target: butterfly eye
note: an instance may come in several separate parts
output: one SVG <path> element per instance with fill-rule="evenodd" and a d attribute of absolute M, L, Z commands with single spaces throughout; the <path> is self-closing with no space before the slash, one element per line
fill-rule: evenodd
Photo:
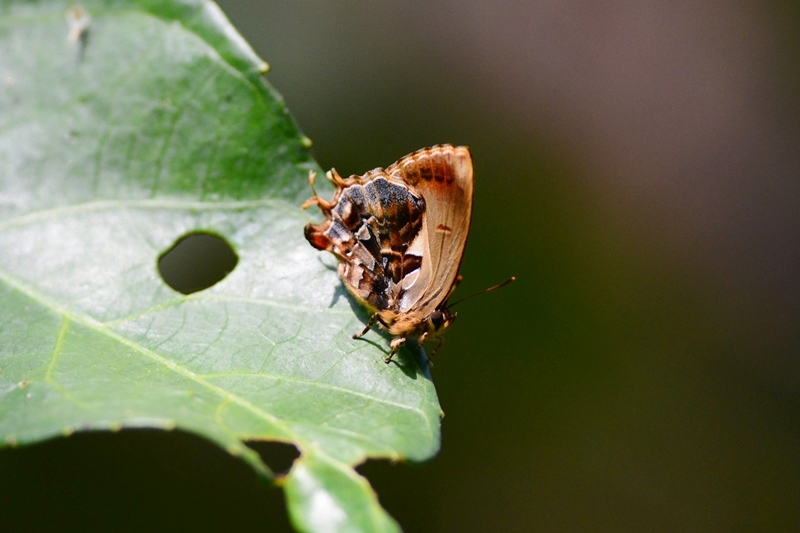
<path fill-rule="evenodd" d="M 435 310 L 430 316 L 430 321 L 433 326 L 435 330 L 439 330 L 445 321 L 444 314 L 441 310 Z"/>
<path fill-rule="evenodd" d="M 439 331 L 447 328 L 451 325 L 455 318 L 455 314 L 446 309 L 442 310 L 436 310 L 431 314 L 429 319 L 434 331 Z"/>

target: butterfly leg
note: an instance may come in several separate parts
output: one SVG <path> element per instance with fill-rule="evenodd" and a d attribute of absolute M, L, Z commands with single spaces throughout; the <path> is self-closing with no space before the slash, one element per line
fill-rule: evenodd
<path fill-rule="evenodd" d="M 397 337 L 392 340 L 390 344 L 391 350 L 388 356 L 383 360 L 386 364 L 390 363 L 393 357 L 406 342 L 406 337 Z"/>
<path fill-rule="evenodd" d="M 316 174 L 314 171 L 309 171 L 309 184 L 312 190 L 314 196 L 302 204 L 300 208 L 304 210 L 313 205 L 318 205 L 323 212 L 328 212 L 332 209 L 333 205 L 331 202 L 326 201 L 319 196 L 314 186 L 315 182 Z"/>
<path fill-rule="evenodd" d="M 425 352 L 428 363 L 432 365 L 431 359 L 440 346 L 441 342 L 436 347 L 431 355 L 427 355 L 427 351 L 426 353 L 423 346 L 428 337 L 429 332 L 427 331 L 421 335 L 417 338 L 417 342 L 419 346 L 423 349 L 423 354 Z M 441 339 L 441 336 L 436 338 Z"/>
<path fill-rule="evenodd" d="M 371 329 L 374 324 L 379 318 L 379 313 L 374 313 L 371 317 L 364 329 L 359 333 L 352 336 L 353 339 L 357 339 L 365 335 Z"/>
<path fill-rule="evenodd" d="M 442 346 L 444 341 L 444 337 L 440 336 L 438 337 L 437 338 L 437 342 L 438 341 L 436 346 L 428 357 L 429 360 L 433 358 Z"/>
<path fill-rule="evenodd" d="M 312 189 L 313 197 L 308 200 L 301 205 L 301 209 L 304 210 L 313 205 L 319 205 L 323 200 L 319 196 L 314 186 L 316 175 L 315 171 L 309 171 L 309 176 L 308 176 L 310 188 Z"/>

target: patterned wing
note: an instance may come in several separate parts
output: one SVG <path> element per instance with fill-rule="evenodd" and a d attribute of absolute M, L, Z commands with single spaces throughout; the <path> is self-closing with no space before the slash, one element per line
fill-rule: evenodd
<path fill-rule="evenodd" d="M 339 273 L 351 293 L 374 310 L 386 310 L 399 311 L 407 286 L 418 276 L 423 256 L 413 248 L 423 230 L 425 207 L 425 200 L 399 179 L 389 175 L 381 169 L 375 169 L 360 177 L 354 176 L 346 180 L 332 176 L 338 188 L 332 203 L 319 203 L 327 215 L 326 221 L 318 225 L 309 224 L 306 228 L 306 237 L 315 248 L 331 251 L 340 259 Z"/>
<path fill-rule="evenodd" d="M 449 145 L 440 145 L 415 152 L 386 169 L 386 173 L 405 182 L 424 198 L 426 208 L 424 224 L 421 233 L 410 247 L 423 257 L 421 270 L 414 284 L 407 288 L 406 297 L 402 302 L 401 312 L 414 308 L 424 319 L 436 309 L 444 306 L 455 282 L 464 252 L 472 214 L 473 180 L 472 160 L 468 148 Z"/>
<path fill-rule="evenodd" d="M 326 220 L 318 225 L 308 224 L 305 229 L 306 238 L 316 248 L 334 253 L 339 258 L 339 273 L 349 291 L 373 311 L 381 311 L 383 318 L 390 322 L 401 318 L 404 323 L 401 329 L 412 330 L 427 319 L 433 311 L 445 305 L 457 276 L 468 234 L 472 210 L 473 176 L 471 157 L 468 148 L 440 144 L 408 155 L 386 169 L 376 169 L 363 175 L 342 179 L 333 171 L 328 175 L 337 188 L 330 203 L 316 196 L 305 205 L 316 203 L 326 216 Z"/>

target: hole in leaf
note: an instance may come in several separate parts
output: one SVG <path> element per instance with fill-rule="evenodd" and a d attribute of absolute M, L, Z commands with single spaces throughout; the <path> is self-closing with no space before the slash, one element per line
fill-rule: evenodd
<path fill-rule="evenodd" d="M 227 241 L 218 236 L 206 233 L 194 232 L 181 237 L 173 245 L 158 258 L 158 268 L 164 282 L 179 293 L 189 294 L 209 288 L 223 279 L 234 269 L 238 261 L 238 257 Z"/>
<path fill-rule="evenodd" d="M 380 497 L 380 504 L 409 531 L 424 531 L 429 529 L 429 525 L 436 522 L 438 518 L 435 502 L 437 501 L 437 491 L 442 485 L 437 481 L 436 465 L 428 463 L 401 462 L 397 463 L 386 460 L 367 460 L 356 468 L 357 472 L 368 479 L 373 489 Z M 415 498 L 408 498 L 408 487 L 414 487 Z"/>
<path fill-rule="evenodd" d="M 274 441 L 248 441 L 247 445 L 258 453 L 264 462 L 276 473 L 285 473 L 289 471 L 294 461 L 298 458 L 300 454 L 298 450 L 294 445 L 286 443 Z"/>

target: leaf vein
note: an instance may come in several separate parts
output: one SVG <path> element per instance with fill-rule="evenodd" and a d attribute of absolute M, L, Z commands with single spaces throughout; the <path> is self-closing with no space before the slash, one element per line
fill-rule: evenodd
<path fill-rule="evenodd" d="M 244 377 L 264 379 L 268 379 L 293 383 L 301 385 L 316 387 L 341 393 L 360 397 L 375 402 L 406 410 L 410 410 L 416 412 L 428 422 L 430 421 L 425 411 L 415 406 L 394 402 L 390 400 L 378 397 L 372 396 L 366 393 L 340 387 L 335 385 L 314 380 L 305 380 L 261 372 L 257 373 L 243 372 L 223 372 L 221 373 L 214 373 L 198 374 L 198 377 L 206 379 L 212 379 L 232 377 Z"/>
<path fill-rule="evenodd" d="M 174 362 L 106 327 L 101 323 L 91 317 L 74 312 L 58 304 L 34 288 L 14 278 L 0 269 L 0 280 L 23 293 L 35 301 L 61 315 L 66 320 L 60 333 L 65 334 L 67 328 L 72 322 L 79 323 L 90 329 L 108 337 L 162 366 L 203 387 L 241 407 L 273 425 L 291 434 L 290 429 L 282 419 L 266 412 L 245 399 L 223 388 L 209 382 L 204 378 Z M 54 385 L 60 387 L 51 379 Z M 51 366 L 55 364 L 51 359 Z"/>

